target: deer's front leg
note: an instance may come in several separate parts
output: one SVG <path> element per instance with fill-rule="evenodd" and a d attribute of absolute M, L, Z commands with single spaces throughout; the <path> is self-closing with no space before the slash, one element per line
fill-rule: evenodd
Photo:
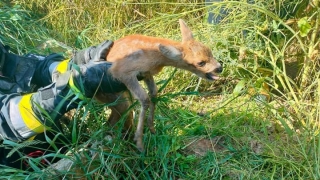
<path fill-rule="evenodd" d="M 146 76 L 145 74 L 145 78 L 144 80 L 149 90 L 149 94 L 150 92 L 151 99 L 156 97 L 157 95 L 157 87 L 154 80 L 153 76 L 151 74 L 147 74 Z M 154 125 L 154 121 L 155 103 L 151 101 L 150 102 L 149 111 L 149 115 L 147 121 L 148 126 L 151 132 L 151 133 L 155 134 L 156 131 Z"/>
<path fill-rule="evenodd" d="M 140 111 L 138 123 L 137 128 L 134 139 L 136 142 L 137 147 L 141 152 L 144 151 L 143 139 L 143 135 L 144 121 L 146 113 L 149 107 L 150 101 L 148 95 L 144 89 L 142 88 L 137 79 L 136 76 L 132 76 L 134 77 L 126 77 L 125 79 L 121 80 L 127 87 L 130 91 L 139 101 L 141 105 L 141 109 Z"/>

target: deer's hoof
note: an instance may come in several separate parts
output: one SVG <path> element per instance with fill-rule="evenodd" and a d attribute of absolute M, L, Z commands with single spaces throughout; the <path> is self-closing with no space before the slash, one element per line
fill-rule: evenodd
<path fill-rule="evenodd" d="M 144 152 L 144 146 L 142 142 L 143 141 L 137 141 L 136 145 L 138 150 L 141 152 Z"/>

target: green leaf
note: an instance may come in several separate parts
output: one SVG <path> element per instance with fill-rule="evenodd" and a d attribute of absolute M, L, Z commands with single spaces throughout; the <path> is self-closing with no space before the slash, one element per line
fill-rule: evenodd
<path fill-rule="evenodd" d="M 13 14 L 12 16 L 11 14 L 10 20 L 16 21 L 21 20 L 22 20 L 21 16 L 20 16 L 17 14 Z"/>
<path fill-rule="evenodd" d="M 311 29 L 311 25 L 309 23 L 307 19 L 307 17 L 303 17 L 305 18 L 301 18 L 298 22 L 298 26 L 300 31 L 301 38 L 302 37 L 308 36 L 307 35 Z"/>
<path fill-rule="evenodd" d="M 241 80 L 241 82 L 240 80 L 234 89 L 233 92 L 234 95 L 240 95 L 238 94 L 242 93 L 243 88 L 244 89 L 246 81 L 245 80 Z"/>
<path fill-rule="evenodd" d="M 272 22 L 272 27 L 274 31 L 277 31 L 278 29 L 278 25 L 274 19 Z"/>

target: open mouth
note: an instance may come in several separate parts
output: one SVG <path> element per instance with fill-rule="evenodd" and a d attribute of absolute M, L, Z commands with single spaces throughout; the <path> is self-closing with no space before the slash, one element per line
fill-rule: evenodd
<path fill-rule="evenodd" d="M 219 78 L 219 77 L 212 73 L 207 73 L 205 74 L 207 79 L 212 80 L 218 80 Z"/>

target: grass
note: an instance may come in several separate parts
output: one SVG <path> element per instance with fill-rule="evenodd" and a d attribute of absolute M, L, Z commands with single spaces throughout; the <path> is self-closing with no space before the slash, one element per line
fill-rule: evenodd
<path fill-rule="evenodd" d="M 214 83 L 206 82 L 187 72 L 167 68 L 156 79 L 161 90 L 158 99 L 155 119 L 157 132 L 154 136 L 146 129 L 144 139 L 147 151 L 142 154 L 137 151 L 133 142 L 123 139 L 119 129 L 112 129 L 105 124 L 107 113 L 98 114 L 103 108 L 90 103 L 74 117 L 68 132 L 73 143 L 70 149 L 75 157 L 76 168 L 58 174 L 60 178 L 80 176 L 84 179 L 271 179 L 319 179 L 320 140 L 319 129 L 319 74 L 317 61 L 319 57 L 318 25 L 319 7 L 313 6 L 305 12 L 308 3 L 303 0 L 262 1 L 256 0 L 254 4 L 248 4 L 244 1 L 223 1 L 210 6 L 204 6 L 202 1 L 178 1 L 156 2 L 147 0 L 143 2 L 129 1 L 97 1 L 93 4 L 89 2 L 56 0 L 52 1 L 25 0 L 12 1 L 10 5 L 0 2 L 0 40 L 11 46 L 14 52 L 22 54 L 29 52 L 47 53 L 87 47 L 107 39 L 116 39 L 128 34 L 137 33 L 180 40 L 177 19 L 183 18 L 192 29 L 196 38 L 210 47 L 217 59 L 224 63 L 223 79 Z M 1 177 L 15 179 L 49 179 L 53 177 L 49 172 L 44 172 L 34 167 L 32 173 L 8 168 L 0 170 Z M 227 8 L 229 13 L 219 25 L 206 24 L 209 9 L 217 15 L 222 8 Z M 108 133 L 113 139 L 103 139 L 103 145 L 92 147 L 84 145 L 102 140 Z M 64 156 L 54 151 L 51 155 Z M 139 109 L 138 103 L 132 108 Z M 96 152 L 96 156 L 92 157 L 91 152 Z M 308 18 L 307 22 L 303 21 L 304 16 Z M 303 35 L 305 28 L 309 33 Z"/>

